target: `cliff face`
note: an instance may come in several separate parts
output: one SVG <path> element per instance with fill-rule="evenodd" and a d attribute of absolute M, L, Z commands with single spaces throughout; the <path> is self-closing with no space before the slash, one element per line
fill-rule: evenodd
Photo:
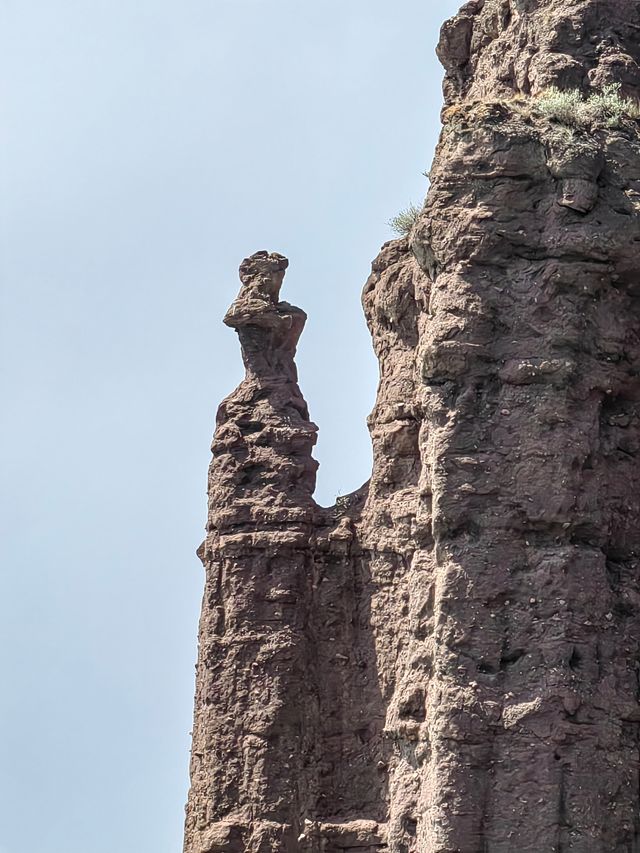
<path fill-rule="evenodd" d="M 538 96 L 551 86 L 590 93 L 614 81 L 624 97 L 640 98 L 640 6 L 630 0 L 476 0 L 443 27 L 438 53 L 446 69 L 444 123 L 425 206 L 409 237 L 385 244 L 364 287 L 363 304 L 380 366 L 380 386 L 370 425 L 375 460 L 370 483 L 326 510 L 313 502 L 315 464 L 311 455 L 316 433 L 299 390 L 293 359 L 305 314 L 278 298 L 287 260 L 261 252 L 242 263 L 240 294 L 224 320 L 238 331 L 248 375 L 219 411 L 210 472 L 207 538 L 200 552 L 206 569 L 185 853 L 297 852 L 488 853 L 531 852 L 634 853 L 640 850 L 640 490 L 640 138 L 637 120 L 597 118 L 580 129 L 555 123 L 539 106 Z"/>

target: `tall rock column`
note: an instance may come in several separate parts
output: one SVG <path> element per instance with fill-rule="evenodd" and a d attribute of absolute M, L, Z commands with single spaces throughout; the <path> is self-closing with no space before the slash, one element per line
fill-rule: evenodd
<path fill-rule="evenodd" d="M 317 437 L 297 382 L 294 354 L 306 317 L 302 310 L 277 299 L 288 262 L 282 255 L 259 252 L 243 262 L 240 269 L 242 290 L 225 317 L 225 323 L 238 331 L 246 370 L 245 380 L 219 408 L 209 478 L 209 509 L 207 537 L 199 552 L 207 572 L 200 631 L 191 770 L 192 785 L 187 808 L 185 851 L 189 853 L 297 851 L 300 813 L 304 813 L 313 782 L 310 771 L 313 740 L 314 701 L 307 668 L 309 608 L 312 580 L 309 547 L 314 518 L 315 463 L 310 453 Z"/>
<path fill-rule="evenodd" d="M 622 84 L 613 97 L 638 97 L 640 8 L 634 1 L 470 2 L 443 30 L 439 53 L 447 69 L 445 125 L 431 175 L 432 185 L 423 212 L 411 236 L 412 249 L 433 283 L 416 354 L 424 425 L 421 440 L 424 491 L 431 496 L 434 576 L 433 617 L 425 643 L 431 652 L 432 669 L 425 682 L 422 779 L 416 801 L 416 850 L 445 853 L 576 851 L 583 853 L 629 853 L 640 850 L 638 657 L 640 634 L 640 507 L 638 490 L 640 435 L 640 220 L 637 196 L 640 173 L 640 135 L 632 103 L 595 103 L 589 118 L 578 118 L 577 98 L 599 93 L 605 84 Z M 574 113 L 544 110 L 540 98 L 550 85 L 573 92 Z"/>

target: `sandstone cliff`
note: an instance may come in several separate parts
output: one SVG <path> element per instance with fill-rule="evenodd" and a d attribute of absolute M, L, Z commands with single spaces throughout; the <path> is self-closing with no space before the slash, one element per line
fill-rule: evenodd
<path fill-rule="evenodd" d="M 369 484 L 327 510 L 313 502 L 315 428 L 298 387 L 293 355 L 306 315 L 278 298 L 287 260 L 263 251 L 242 262 L 240 294 L 224 320 L 239 333 L 247 378 L 220 407 L 210 469 L 207 537 L 200 552 L 207 574 L 202 614 L 185 853 L 304 851 L 311 853 L 541 853 L 638 853 L 640 849 L 640 490 L 640 124 L 631 111 L 613 121 L 605 114 L 575 128 L 543 111 L 540 98 L 553 86 L 587 95 L 619 82 L 621 98 L 640 98 L 640 3 L 627 0 L 474 0 L 443 27 L 438 53 L 446 71 L 444 123 L 426 203 L 409 236 L 384 245 L 364 288 L 363 304 L 381 370 L 378 397 L 370 421 L 375 463 Z"/>

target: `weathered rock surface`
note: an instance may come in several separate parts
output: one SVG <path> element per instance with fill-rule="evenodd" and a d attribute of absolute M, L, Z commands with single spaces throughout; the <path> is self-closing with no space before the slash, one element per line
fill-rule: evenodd
<path fill-rule="evenodd" d="M 551 122 L 536 107 L 536 94 L 549 85 L 587 89 L 620 81 L 627 96 L 640 97 L 640 5 L 630 0 L 476 0 L 444 26 L 438 53 L 446 69 L 444 124 L 425 207 L 410 236 L 384 245 L 364 289 L 363 304 L 380 366 L 380 388 L 370 423 L 375 462 L 370 483 L 326 510 L 313 502 L 315 429 L 299 389 L 293 359 L 305 314 L 278 298 L 287 261 L 279 255 L 255 254 L 241 266 L 242 290 L 224 321 L 239 332 L 247 374 L 242 384 L 221 406 L 213 445 L 207 537 L 200 551 L 207 573 L 201 627 L 185 853 L 265 853 L 269 851 L 431 853 L 638 853 L 640 846 L 640 135 L 635 119 L 576 131 Z"/>
<path fill-rule="evenodd" d="M 640 86 L 640 9 L 634 0 L 472 0 L 463 6 L 459 14 L 444 25 L 437 53 L 446 70 L 444 91 L 447 102 L 509 96 L 515 94 L 532 95 L 552 85 L 565 89 L 620 83 L 629 95 L 636 97 Z"/>

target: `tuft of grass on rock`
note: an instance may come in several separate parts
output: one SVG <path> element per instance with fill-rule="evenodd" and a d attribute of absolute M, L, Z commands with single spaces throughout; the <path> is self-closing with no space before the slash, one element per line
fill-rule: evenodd
<path fill-rule="evenodd" d="M 552 87 L 543 92 L 537 102 L 537 106 L 540 112 L 548 118 L 566 125 L 576 126 L 582 123 L 579 121 L 581 106 L 584 102 L 579 90 L 562 91 L 556 87 Z"/>
<path fill-rule="evenodd" d="M 549 119 L 569 127 L 582 128 L 598 125 L 614 128 L 620 127 L 624 119 L 636 119 L 640 117 L 640 110 L 634 102 L 620 95 L 620 84 L 611 84 L 603 87 L 601 91 L 584 98 L 579 90 L 563 90 L 553 87 L 543 92 L 537 101 L 537 109 Z"/>
<path fill-rule="evenodd" d="M 407 208 L 401 211 L 395 216 L 388 221 L 388 225 L 393 231 L 399 235 L 405 236 L 410 233 L 421 212 L 422 209 L 411 203 Z"/>

